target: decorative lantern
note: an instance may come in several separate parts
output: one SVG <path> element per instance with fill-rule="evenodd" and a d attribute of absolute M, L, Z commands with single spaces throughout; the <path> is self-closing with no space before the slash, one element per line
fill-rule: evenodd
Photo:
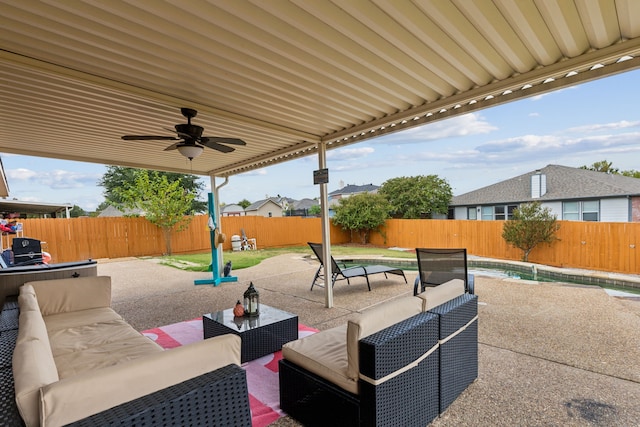
<path fill-rule="evenodd" d="M 244 293 L 244 303 L 245 315 L 250 317 L 259 316 L 259 293 L 254 287 L 253 283 L 250 281 L 250 286 Z"/>

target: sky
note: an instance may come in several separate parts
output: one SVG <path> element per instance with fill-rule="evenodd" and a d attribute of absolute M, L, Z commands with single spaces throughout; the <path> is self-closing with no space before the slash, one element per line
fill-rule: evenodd
<path fill-rule="evenodd" d="M 577 167 L 603 160 L 610 161 L 619 170 L 640 169 L 640 69 L 540 95 L 369 140 L 327 152 L 330 192 L 349 184 L 381 184 L 389 178 L 423 175 L 435 175 L 448 181 L 454 195 L 460 195 L 552 164 Z M 10 199 L 78 205 L 87 212 L 92 211 L 104 200 L 103 188 L 97 185 L 107 168 L 103 165 L 59 160 L 0 153 L 10 189 Z M 314 155 L 231 177 L 229 183 L 220 189 L 220 203 L 231 204 L 246 199 L 252 202 L 279 195 L 296 199 L 319 197 L 319 186 L 313 184 L 313 170 L 318 169 L 318 157 Z M 209 177 L 203 177 L 205 192 L 199 199 L 205 200 L 210 187 Z M 224 179 L 218 178 L 215 184 L 220 185 Z"/>

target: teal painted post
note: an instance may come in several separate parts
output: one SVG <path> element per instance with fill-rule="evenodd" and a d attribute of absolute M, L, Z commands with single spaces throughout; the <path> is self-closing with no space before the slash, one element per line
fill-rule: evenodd
<path fill-rule="evenodd" d="M 218 257 L 218 251 L 215 242 L 215 234 L 213 230 L 210 230 L 210 243 L 212 259 L 211 265 L 212 275 L 212 279 L 201 279 L 193 281 L 195 285 L 208 284 L 212 284 L 216 286 L 223 282 L 234 282 L 238 280 L 236 276 L 220 277 Z M 218 226 L 217 222 L 218 217 L 215 208 L 214 198 L 212 193 L 208 193 L 208 212 L 213 221 L 214 229 Z"/>

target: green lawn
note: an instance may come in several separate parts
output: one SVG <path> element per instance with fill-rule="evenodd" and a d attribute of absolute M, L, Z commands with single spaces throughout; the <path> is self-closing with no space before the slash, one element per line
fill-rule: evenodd
<path fill-rule="evenodd" d="M 271 257 L 289 253 L 298 253 L 312 256 L 312 250 L 307 246 L 297 246 L 295 247 L 265 249 L 261 249 L 254 251 L 225 251 L 223 255 L 224 262 L 231 261 L 234 270 L 250 267 L 258 264 L 263 260 Z M 345 245 L 332 245 L 332 255 L 336 257 L 351 256 L 374 255 L 380 255 L 392 258 L 415 258 L 414 252 L 406 252 L 373 247 Z M 211 261 L 211 252 L 195 254 L 166 256 L 161 257 L 162 263 L 173 267 L 191 271 L 208 271 Z"/>

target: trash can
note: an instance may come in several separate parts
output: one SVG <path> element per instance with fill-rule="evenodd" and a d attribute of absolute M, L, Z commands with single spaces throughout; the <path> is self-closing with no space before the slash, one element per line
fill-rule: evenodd
<path fill-rule="evenodd" d="M 240 251 L 241 249 L 241 237 L 238 235 L 233 235 L 231 238 L 231 242 L 232 250 L 235 251 Z"/>

